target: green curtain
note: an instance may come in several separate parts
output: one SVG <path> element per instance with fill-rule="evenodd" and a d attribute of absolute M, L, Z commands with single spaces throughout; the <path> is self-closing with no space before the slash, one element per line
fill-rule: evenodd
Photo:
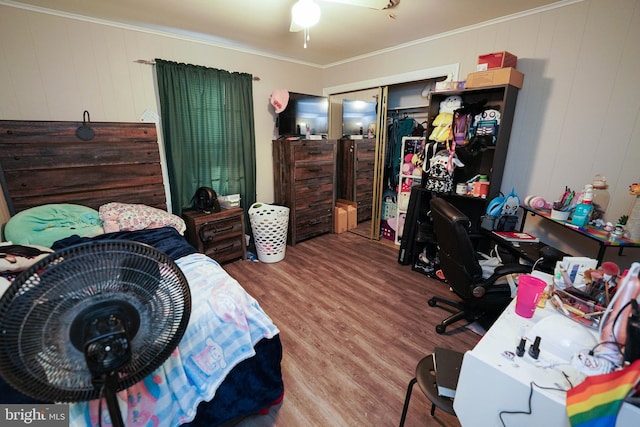
<path fill-rule="evenodd" d="M 242 205 L 248 208 L 256 201 L 256 166 L 252 79 L 252 75 L 156 59 L 156 67 L 164 142 L 167 159 L 171 196 L 172 212 L 180 216 L 183 209 L 191 207 L 191 201 L 196 189 L 202 186 L 212 187 L 218 195 L 240 194 Z"/>

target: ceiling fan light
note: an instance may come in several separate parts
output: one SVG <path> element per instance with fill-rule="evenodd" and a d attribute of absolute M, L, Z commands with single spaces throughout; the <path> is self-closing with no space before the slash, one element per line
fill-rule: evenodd
<path fill-rule="evenodd" d="M 313 0 L 298 0 L 293 6 L 291 11 L 292 15 L 292 19 L 294 23 L 304 28 L 308 28 L 316 25 L 319 21 L 321 13 L 320 8 Z"/>

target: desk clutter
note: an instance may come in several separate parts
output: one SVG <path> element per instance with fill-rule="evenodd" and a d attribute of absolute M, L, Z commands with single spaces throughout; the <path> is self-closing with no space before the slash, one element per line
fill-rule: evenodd
<path fill-rule="evenodd" d="M 454 409 L 462 426 L 489 425 L 517 425 L 521 427 L 547 425 L 566 427 L 589 426 L 635 426 L 640 416 L 640 342 L 640 316 L 637 299 L 640 294 L 640 263 L 634 263 L 630 269 L 617 275 L 617 289 L 608 306 L 602 307 L 607 313 L 601 318 L 601 328 L 591 328 L 574 315 L 583 316 L 579 311 L 570 316 L 553 303 L 551 295 L 557 290 L 554 276 L 535 272 L 531 273 L 548 284 L 547 296 L 540 299 L 532 317 L 520 316 L 516 309 L 517 299 L 512 302 L 474 348 L 465 354 L 454 399 Z M 591 272 L 592 283 L 588 283 L 589 269 L 585 269 L 582 275 L 585 285 L 595 285 L 600 279 L 593 280 L 600 273 L 605 280 L 612 280 L 616 272 L 609 266 Z M 566 265 L 573 261 L 582 267 L 588 267 L 583 260 L 566 260 Z M 492 393 L 480 393 L 490 385 Z M 570 295 L 571 287 L 567 286 L 562 290 Z"/>
<path fill-rule="evenodd" d="M 522 293 L 519 286 L 516 298 L 516 314 L 528 318 L 533 317 L 533 312 L 525 314 L 518 310 L 519 298 L 526 298 L 528 303 L 534 300 L 540 310 L 550 306 L 559 314 L 599 334 L 599 341 L 588 350 L 588 355 L 597 358 L 611 370 L 640 359 L 640 310 L 637 305 L 640 294 L 640 263 L 634 263 L 629 270 L 621 272 L 617 265 L 611 262 L 605 262 L 598 269 L 596 260 L 582 257 L 566 257 L 557 263 L 554 275 L 543 295 L 541 288 L 535 295 Z"/>
<path fill-rule="evenodd" d="M 629 184 L 629 193 L 633 198 L 632 206 L 628 213 L 621 216 L 614 221 L 607 211 L 610 199 L 606 177 L 597 173 L 591 183 L 584 186 L 581 191 L 576 191 L 567 186 L 555 201 L 549 202 L 540 196 L 529 195 L 524 198 L 523 205 L 534 210 L 547 213 L 551 219 L 580 230 L 588 229 L 600 238 L 604 237 L 612 241 L 625 239 L 640 242 L 640 202 L 640 183 Z"/>

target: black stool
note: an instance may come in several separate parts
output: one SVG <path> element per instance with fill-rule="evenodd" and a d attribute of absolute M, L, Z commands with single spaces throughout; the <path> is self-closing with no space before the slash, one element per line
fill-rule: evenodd
<path fill-rule="evenodd" d="M 403 427 L 404 425 L 411 396 L 413 387 L 417 383 L 424 394 L 432 403 L 430 414 L 433 418 L 436 407 L 451 415 L 455 415 L 453 404 L 453 399 L 439 395 L 438 393 L 435 375 L 434 360 L 433 355 L 427 355 L 417 364 L 415 377 L 409 383 L 403 409 L 402 415 L 399 426 Z"/>

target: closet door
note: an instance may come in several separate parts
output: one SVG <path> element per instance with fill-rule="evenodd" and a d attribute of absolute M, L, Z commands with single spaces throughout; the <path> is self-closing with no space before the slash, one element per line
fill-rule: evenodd
<path fill-rule="evenodd" d="M 375 159 L 373 186 L 373 199 L 371 228 L 369 237 L 374 240 L 380 240 L 381 216 L 384 186 L 383 185 L 385 158 L 387 134 L 387 115 L 388 93 L 388 86 L 378 88 L 377 125 Z"/>

